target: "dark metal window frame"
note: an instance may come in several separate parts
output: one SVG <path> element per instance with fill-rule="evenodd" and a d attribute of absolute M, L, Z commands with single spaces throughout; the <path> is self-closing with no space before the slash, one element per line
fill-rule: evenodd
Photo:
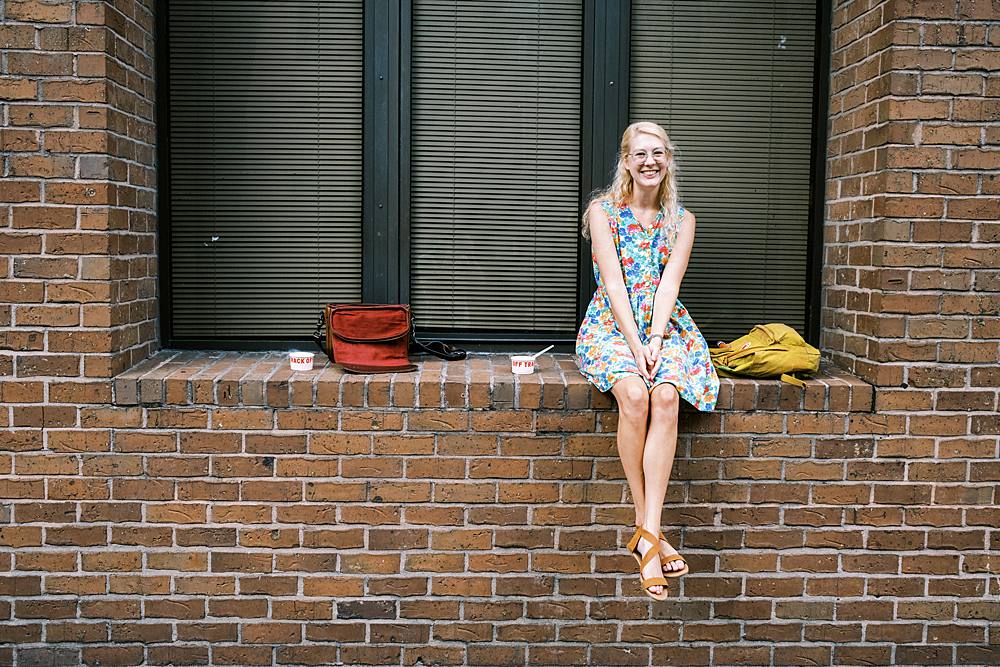
<path fill-rule="evenodd" d="M 820 343 L 822 288 L 826 162 L 831 53 L 832 17 L 832 0 L 821 0 L 817 5 L 814 83 L 813 94 L 812 151 L 812 168 L 810 178 L 810 200 L 807 243 L 808 252 L 806 276 L 806 301 L 805 336 L 807 341 L 818 348 Z"/>
<path fill-rule="evenodd" d="M 365 303 L 408 303 L 409 297 L 409 234 L 410 112 L 410 0 L 366 0 L 364 10 L 363 139 L 362 248 L 362 298 Z"/>
<path fill-rule="evenodd" d="M 410 73 L 412 0 L 364 0 L 363 51 L 362 299 L 370 303 L 405 303 L 409 302 L 410 158 Z M 620 137 L 629 117 L 630 2 L 626 0 L 584 0 L 581 100 L 580 212 L 595 190 L 605 187 L 616 161 Z M 282 340 L 176 340 L 173 334 L 171 308 L 169 74 L 168 0 L 156 0 L 156 32 L 158 225 L 161 341 L 164 347 L 251 349 L 281 348 L 306 340 L 305 334 Z M 814 345 L 819 342 L 826 137 L 830 58 L 831 2 L 824 0 L 818 5 L 813 105 L 813 146 L 808 243 L 806 336 Z M 499 348 L 525 343 L 555 343 L 571 348 L 573 335 L 500 335 L 481 332 L 430 332 L 444 339 L 478 343 Z M 579 238 L 577 319 L 581 319 L 595 288 L 589 243 Z"/>
<path fill-rule="evenodd" d="M 581 214 L 595 191 L 606 187 L 617 163 L 620 139 L 629 119 L 631 7 L 630 2 L 610 0 L 584 0 L 584 53 L 582 93 L 583 107 L 582 129 L 583 133 L 581 176 Z M 581 236 L 579 240 L 578 267 L 579 278 L 578 319 L 582 319 L 596 288 L 592 264 L 590 243 Z"/>

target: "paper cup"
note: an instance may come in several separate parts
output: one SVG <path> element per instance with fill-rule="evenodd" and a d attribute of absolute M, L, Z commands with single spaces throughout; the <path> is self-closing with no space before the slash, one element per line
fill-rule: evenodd
<path fill-rule="evenodd" d="M 533 357 L 528 355 L 515 355 L 511 357 L 511 362 L 512 372 L 515 374 L 533 374 L 535 366 L 535 361 Z"/>
<path fill-rule="evenodd" d="M 296 352 L 289 352 L 289 358 L 291 369 L 295 371 L 308 371 L 313 369 L 314 353 L 310 352 Z"/>

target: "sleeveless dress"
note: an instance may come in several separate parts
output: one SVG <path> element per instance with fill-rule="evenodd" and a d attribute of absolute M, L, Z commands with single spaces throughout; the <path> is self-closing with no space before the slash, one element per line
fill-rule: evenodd
<path fill-rule="evenodd" d="M 661 210 L 650 230 L 643 229 L 627 205 L 618 206 L 607 200 L 600 204 L 609 219 L 613 239 L 617 249 L 627 292 L 642 343 L 646 343 L 651 332 L 654 294 L 676 239 L 684 209 L 679 207 L 676 223 L 668 225 Z M 718 397 L 719 380 L 709 355 L 707 342 L 678 298 L 671 315 L 661 350 L 661 364 L 652 382 L 644 380 L 650 390 L 657 385 L 667 383 L 674 385 L 681 397 L 701 411 L 713 411 Z M 627 376 L 642 377 L 623 334 L 618 329 L 596 259 L 592 253 L 597 289 L 589 305 L 576 340 L 576 360 L 581 373 L 601 391 L 607 391 L 618 381 Z"/>

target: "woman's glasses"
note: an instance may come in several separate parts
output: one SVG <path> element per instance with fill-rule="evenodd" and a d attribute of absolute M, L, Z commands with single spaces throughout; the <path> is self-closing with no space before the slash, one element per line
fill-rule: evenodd
<path fill-rule="evenodd" d="M 650 155 L 647 151 L 638 151 L 630 155 L 635 161 L 640 163 L 645 162 Z M 667 154 L 665 150 L 657 149 L 650 153 L 655 161 L 661 161 L 665 160 Z"/>

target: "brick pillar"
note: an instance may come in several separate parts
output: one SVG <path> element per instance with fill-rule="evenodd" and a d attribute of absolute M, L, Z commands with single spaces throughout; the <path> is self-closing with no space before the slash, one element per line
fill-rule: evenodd
<path fill-rule="evenodd" d="M 153 75 L 153 0 L 113 0 L 98 2 L 63 0 L 0 0 L 3 69 L 0 73 L 0 98 L 4 99 L 0 145 L 3 155 L 3 178 L 0 188 L 0 374 L 19 377 L 110 377 L 150 354 L 157 345 L 154 82 Z"/>
<path fill-rule="evenodd" d="M 823 318 L 823 346 L 837 364 L 880 387 L 877 410 L 939 413 L 909 416 L 908 433 L 920 435 L 997 434 L 1000 430 L 996 416 L 1000 350 L 1000 153 L 1000 2 L 988 0 L 937 2 L 855 0 L 834 3 L 829 135 Z"/>

